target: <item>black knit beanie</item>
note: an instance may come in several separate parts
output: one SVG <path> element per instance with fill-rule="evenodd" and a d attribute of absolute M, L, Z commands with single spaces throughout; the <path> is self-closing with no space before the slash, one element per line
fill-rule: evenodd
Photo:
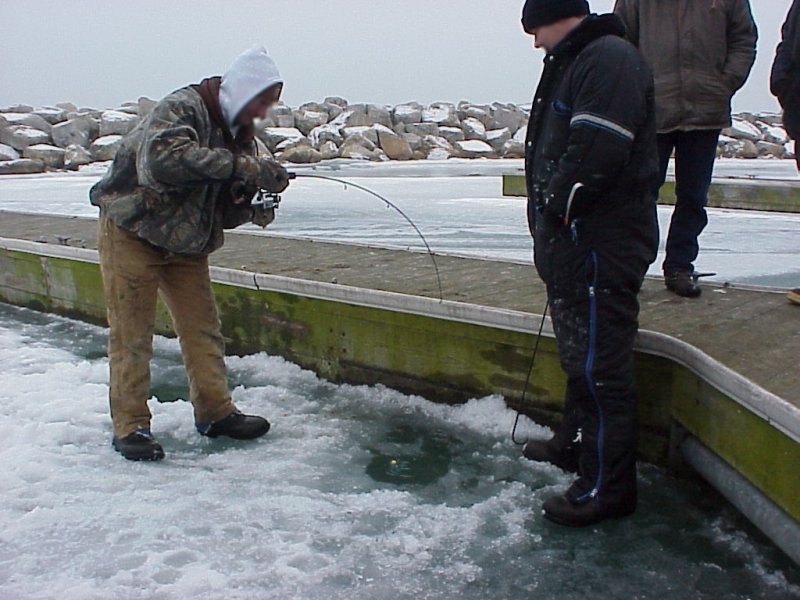
<path fill-rule="evenodd" d="M 584 16 L 590 14 L 590 9 L 587 0 L 526 0 L 523 10 L 522 19 L 523 28 L 530 33 L 536 28 L 554 23 L 562 19 L 575 16 Z"/>

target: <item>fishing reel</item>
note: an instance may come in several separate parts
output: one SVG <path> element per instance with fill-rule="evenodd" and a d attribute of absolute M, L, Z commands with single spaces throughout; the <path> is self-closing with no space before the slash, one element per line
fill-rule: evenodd
<path fill-rule="evenodd" d="M 281 194 L 262 189 L 259 189 L 254 199 L 251 203 L 251 208 L 253 212 L 252 222 L 264 228 L 274 220 L 275 216 L 275 211 L 279 208 L 281 201 Z M 289 172 L 289 179 L 292 180 L 296 178 L 296 174 Z"/>

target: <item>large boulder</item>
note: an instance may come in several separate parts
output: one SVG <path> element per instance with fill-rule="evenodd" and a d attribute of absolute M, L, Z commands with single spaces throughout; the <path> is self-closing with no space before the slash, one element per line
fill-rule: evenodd
<path fill-rule="evenodd" d="M 392 119 L 390 109 L 387 107 L 374 104 L 367 104 L 367 118 L 372 126 L 376 124 L 391 128 L 392 126 Z"/>
<path fill-rule="evenodd" d="M 52 125 L 65 121 L 67 119 L 66 112 L 64 109 L 56 107 L 44 107 L 35 110 L 32 114 L 39 116 Z"/>
<path fill-rule="evenodd" d="M 491 109 L 491 117 L 486 125 L 488 129 L 499 129 L 508 128 L 512 133 L 517 131 L 524 123 L 527 119 L 527 114 L 520 108 L 512 104 L 507 104 L 493 103 Z"/>
<path fill-rule="evenodd" d="M 140 118 L 144 118 L 148 116 L 153 109 L 157 103 L 157 101 L 143 96 L 138 99 L 137 104 L 137 113 Z"/>
<path fill-rule="evenodd" d="M 486 127 L 481 121 L 473 117 L 468 117 L 461 123 L 461 127 L 467 140 L 479 140 L 486 141 Z"/>
<path fill-rule="evenodd" d="M 28 174 L 44 172 L 45 166 L 43 162 L 37 160 L 21 158 L 23 159 L 19 159 L 6 161 L 0 161 L 0 175 Z"/>
<path fill-rule="evenodd" d="M 477 119 L 486 126 L 489 122 L 491 118 L 490 115 L 491 110 L 490 107 L 482 105 L 474 105 L 467 103 L 460 103 L 458 107 L 457 114 L 462 121 L 468 118 L 473 118 Z"/>
<path fill-rule="evenodd" d="M 321 153 L 317 150 L 306 144 L 299 144 L 284 151 L 281 156 L 282 160 L 293 163 L 302 164 L 316 163 L 321 161 L 323 158 Z"/>
<path fill-rule="evenodd" d="M 7 127 L 0 128 L 0 143 L 8 145 L 18 151 L 22 151 L 30 145 L 50 143 L 51 138 L 49 133 L 24 125 L 11 125 Z"/>
<path fill-rule="evenodd" d="M 764 135 L 764 140 L 771 143 L 784 145 L 789 141 L 789 137 L 786 131 L 783 127 L 760 122 L 757 125 Z"/>
<path fill-rule="evenodd" d="M 76 144 L 84 147 L 88 147 L 90 142 L 99 135 L 99 127 L 96 121 L 87 116 L 77 116 L 73 118 L 53 126 L 51 133 L 54 144 L 60 147 L 65 148 L 70 145 Z"/>
<path fill-rule="evenodd" d="M 67 113 L 73 112 L 77 112 L 78 108 L 74 103 L 68 102 L 60 102 L 56 103 L 55 107 L 63 110 Z"/>
<path fill-rule="evenodd" d="M 502 129 L 486 131 L 485 136 L 485 141 L 491 145 L 494 150 L 499 153 L 503 150 L 505 143 L 511 140 L 512 137 L 509 128 L 504 128 Z"/>
<path fill-rule="evenodd" d="M 367 109 L 366 105 L 360 104 L 350 106 L 330 123 L 341 129 L 352 127 L 360 127 L 364 126 L 368 127 L 374 124 L 367 115 Z"/>
<path fill-rule="evenodd" d="M 40 161 L 44 163 L 46 167 L 53 169 L 60 169 L 64 167 L 64 149 L 48 144 L 36 144 L 27 147 L 23 152 L 23 157 Z"/>
<path fill-rule="evenodd" d="M 501 154 L 504 158 L 524 158 L 525 154 L 525 146 L 523 142 L 518 141 L 515 139 L 510 139 L 503 146 Z"/>
<path fill-rule="evenodd" d="M 64 152 L 64 168 L 71 170 L 76 170 L 81 166 L 91 163 L 93 160 L 91 155 L 87 149 L 77 144 L 74 144 L 67 146 Z"/>
<path fill-rule="evenodd" d="M 277 127 L 287 129 L 295 128 L 295 117 L 294 113 L 290 107 L 284 104 L 279 104 L 272 107 L 267 116 L 272 119 Z"/>
<path fill-rule="evenodd" d="M 138 116 L 138 102 L 130 101 L 126 101 L 121 105 L 117 108 L 115 110 L 129 114 L 132 114 Z"/>
<path fill-rule="evenodd" d="M 451 143 L 443 137 L 439 136 L 427 135 L 422 138 L 422 143 L 419 152 L 424 153 L 429 160 L 444 160 L 456 155 L 457 152 Z"/>
<path fill-rule="evenodd" d="M 329 117 L 329 121 L 334 119 L 344 112 L 344 108 L 340 105 L 331 103 L 324 102 L 320 105 L 323 110 L 327 112 Z"/>
<path fill-rule="evenodd" d="M 464 131 L 458 127 L 454 127 L 444 126 L 438 128 L 438 136 L 444 138 L 452 144 L 458 141 L 464 140 L 465 136 Z"/>
<path fill-rule="evenodd" d="M 747 120 L 734 119 L 732 122 L 732 126 L 723 130 L 722 134 L 737 140 L 747 140 L 753 142 L 759 141 L 763 138 L 763 134 L 757 126 Z"/>
<path fill-rule="evenodd" d="M 15 160 L 19 159 L 20 155 L 15 149 L 8 145 L 4 144 L 0 144 L 0 161 Z"/>
<path fill-rule="evenodd" d="M 321 156 L 323 160 L 327 160 L 337 158 L 339 157 L 339 149 L 337 145 L 332 141 L 325 141 L 320 144 L 318 149 Z"/>
<path fill-rule="evenodd" d="M 29 105 L 21 104 L 16 104 L 14 105 L 0 109 L 0 112 L 7 113 L 29 113 L 33 111 L 33 107 Z"/>
<path fill-rule="evenodd" d="M 102 113 L 100 120 L 99 136 L 120 135 L 125 135 L 134 129 L 140 120 L 137 114 L 115 110 L 107 110 Z"/>
<path fill-rule="evenodd" d="M 49 133 L 52 128 L 51 124 L 41 116 L 34 113 L 5 113 L 1 115 L 9 125 L 23 125 Z"/>
<path fill-rule="evenodd" d="M 274 152 L 279 145 L 287 140 L 292 140 L 296 142 L 306 139 L 302 132 L 295 128 L 274 127 L 265 129 L 260 133 L 260 137 L 270 151 Z"/>
<path fill-rule="evenodd" d="M 375 128 L 377 132 L 380 146 L 388 158 L 392 160 L 410 160 L 413 156 L 413 151 L 408 142 L 402 137 L 386 126 L 376 125 Z"/>
<path fill-rule="evenodd" d="M 392 112 L 392 116 L 394 124 L 403 124 L 420 123 L 422 120 L 422 106 L 415 102 L 413 103 L 408 103 L 395 106 Z"/>
<path fill-rule="evenodd" d="M 404 125 L 405 133 L 410 133 L 424 137 L 428 135 L 439 136 L 439 126 L 435 123 L 409 123 Z"/>
<path fill-rule="evenodd" d="M 364 147 L 371 151 L 376 149 L 377 145 L 377 132 L 371 128 L 363 128 L 364 132 L 353 133 L 345 138 L 344 144 L 357 145 Z M 374 142 L 372 135 L 368 136 L 363 133 L 369 133 L 374 135 Z"/>
<path fill-rule="evenodd" d="M 348 101 L 342 97 L 334 96 L 329 96 L 324 99 L 323 104 L 331 104 L 336 105 L 344 109 L 348 108 Z"/>
<path fill-rule="evenodd" d="M 773 143 L 764 140 L 756 142 L 756 147 L 759 157 L 777 158 L 780 159 L 784 158 L 785 152 L 784 144 Z"/>
<path fill-rule="evenodd" d="M 412 151 L 416 151 L 421 149 L 422 145 L 422 137 L 418 135 L 409 133 L 403 133 L 402 136 L 405 139 Z"/>
<path fill-rule="evenodd" d="M 477 158 L 492 157 L 496 156 L 494 149 L 489 144 L 484 141 L 478 140 L 465 140 L 456 142 L 455 146 L 461 156 L 465 158 Z"/>
<path fill-rule="evenodd" d="M 339 153 L 342 158 L 362 160 L 376 160 L 378 157 L 375 151 L 374 145 L 367 139 L 360 135 L 354 135 L 347 139 L 342 145 Z"/>
<path fill-rule="evenodd" d="M 434 103 L 423 110 L 422 121 L 426 123 L 432 123 L 441 126 L 459 127 L 460 123 L 455 106 L 449 103 Z"/>
<path fill-rule="evenodd" d="M 326 123 L 311 130 L 309 134 L 309 139 L 313 147 L 319 148 L 324 142 L 332 142 L 338 146 L 343 140 L 343 136 L 338 127 L 330 123 Z"/>
<path fill-rule="evenodd" d="M 101 136 L 92 143 L 89 149 L 90 154 L 95 161 L 104 161 L 113 160 L 114 157 L 122 141 L 122 136 L 117 134 L 113 134 L 111 135 Z"/>
<path fill-rule="evenodd" d="M 315 105 L 313 108 L 309 107 L 302 107 L 294 112 L 295 125 L 304 135 L 308 135 L 313 129 L 328 122 L 329 118 L 329 113 L 322 107 Z"/>
<path fill-rule="evenodd" d="M 356 127 L 346 127 L 341 130 L 341 133 L 344 139 L 346 139 L 354 135 L 360 135 L 368 139 L 374 144 L 378 145 L 378 135 L 377 126 L 358 126 Z"/>

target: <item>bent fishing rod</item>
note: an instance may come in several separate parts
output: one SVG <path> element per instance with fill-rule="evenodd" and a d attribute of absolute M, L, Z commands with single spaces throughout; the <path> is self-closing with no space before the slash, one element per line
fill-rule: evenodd
<path fill-rule="evenodd" d="M 319 179 L 342 184 L 346 188 L 351 187 L 361 191 L 377 199 L 399 214 L 409 223 L 423 243 L 434 268 L 437 281 L 439 301 L 443 302 L 443 288 L 440 273 L 435 255 L 423 233 L 408 215 L 394 203 L 384 196 L 366 187 L 348 180 L 326 175 L 290 172 L 289 177 L 290 181 L 299 178 Z M 253 205 L 265 209 L 277 209 L 281 201 L 280 194 L 272 193 L 262 189 L 258 193 L 257 198 Z"/>

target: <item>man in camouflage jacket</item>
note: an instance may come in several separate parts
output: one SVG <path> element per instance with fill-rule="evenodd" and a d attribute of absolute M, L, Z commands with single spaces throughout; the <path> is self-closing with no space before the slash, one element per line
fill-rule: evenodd
<path fill-rule="evenodd" d="M 209 275 L 208 255 L 223 244 L 223 231 L 254 219 L 265 225 L 275 215 L 257 215 L 249 202 L 259 188 L 281 193 L 288 184 L 288 173 L 272 159 L 256 157 L 253 120 L 264 117 L 269 107 L 279 99 L 283 83 L 274 63 L 263 48 L 255 47 L 242 54 L 222 77 L 213 77 L 171 93 L 159 102 L 147 118 L 125 137 L 107 175 L 90 190 L 91 203 L 100 208 L 99 249 L 109 323 L 110 405 L 114 431 L 113 446 L 126 458 L 133 460 L 160 460 L 165 452 L 150 432 L 150 364 L 158 293 L 170 312 L 181 345 L 198 432 L 209 437 L 226 436 L 241 440 L 259 437 L 269 430 L 269 422 L 261 417 L 242 415 L 231 402 L 224 359 L 224 344 Z"/>

